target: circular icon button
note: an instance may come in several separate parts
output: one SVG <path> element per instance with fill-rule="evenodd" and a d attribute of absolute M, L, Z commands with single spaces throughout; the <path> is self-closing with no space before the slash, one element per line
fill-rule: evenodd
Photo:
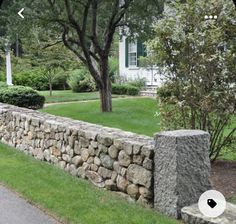
<path fill-rule="evenodd" d="M 201 195 L 198 202 L 198 207 L 200 211 L 204 216 L 214 218 L 220 216 L 225 211 L 226 207 L 226 202 L 225 198 L 222 193 L 219 192 L 215 190 L 208 190 Z"/>

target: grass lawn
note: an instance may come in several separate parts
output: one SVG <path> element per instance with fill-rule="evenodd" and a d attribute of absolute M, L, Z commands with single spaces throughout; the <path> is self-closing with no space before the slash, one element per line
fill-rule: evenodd
<path fill-rule="evenodd" d="M 158 123 L 158 119 L 154 115 L 157 110 L 157 104 L 156 100 L 149 98 L 143 98 L 129 99 L 113 99 L 113 113 L 100 113 L 100 101 L 84 102 L 79 102 L 67 104 L 55 105 L 50 106 L 46 108 L 42 109 L 42 111 L 52 114 L 60 116 L 69 117 L 75 119 L 103 125 L 110 127 L 114 127 L 133 132 L 150 136 L 153 136 L 153 133 L 159 131 Z"/>
<path fill-rule="evenodd" d="M 0 143 L 0 182 L 21 194 L 26 198 L 60 218 L 64 223 L 95 224 L 99 223 L 106 224 L 127 224 L 175 224 L 180 222 L 159 214 L 155 210 L 144 208 L 136 204 L 131 204 L 117 196 L 114 192 L 111 192 L 97 188 L 87 181 L 74 177 L 61 170 L 46 163 L 38 161 L 33 158 Z"/>
<path fill-rule="evenodd" d="M 70 90 L 64 90 L 66 91 L 60 90 L 58 91 L 54 90 L 52 96 L 49 95 L 49 91 L 38 91 L 40 95 L 41 95 L 45 96 L 46 100 L 45 102 L 48 103 L 67 102 L 70 101 L 77 101 L 90 100 L 99 99 L 99 93 L 97 92 L 93 92 L 77 93 L 73 92 Z M 120 97 L 125 97 L 122 95 L 113 95 L 113 98 Z"/>

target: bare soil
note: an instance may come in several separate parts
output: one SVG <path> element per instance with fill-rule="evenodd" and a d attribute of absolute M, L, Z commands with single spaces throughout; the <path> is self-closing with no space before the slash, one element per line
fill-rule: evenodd
<path fill-rule="evenodd" d="M 210 166 L 212 166 L 211 175 L 211 181 L 214 189 L 220 191 L 226 198 L 230 198 L 234 196 L 236 196 L 236 161 L 216 161 Z"/>

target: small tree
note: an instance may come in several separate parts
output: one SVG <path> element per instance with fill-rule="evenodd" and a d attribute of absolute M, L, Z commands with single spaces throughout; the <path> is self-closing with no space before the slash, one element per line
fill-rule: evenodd
<path fill-rule="evenodd" d="M 159 91 L 162 97 L 161 104 L 161 116 L 163 124 L 167 129 L 180 128 L 202 129 L 208 131 L 211 136 L 210 156 L 213 161 L 219 156 L 222 149 L 227 147 L 231 147 L 235 149 L 235 133 L 236 129 L 235 125 L 230 125 L 235 115 L 236 89 L 236 43 L 235 39 L 236 35 L 234 22 L 236 18 L 235 10 L 232 2 L 228 0 L 209 1 L 201 0 L 197 1 L 193 0 L 187 0 L 185 4 L 177 2 L 168 5 L 163 18 L 155 26 L 156 36 L 148 45 L 155 55 L 157 63 L 161 68 L 166 81 L 166 86 L 162 87 Z M 212 15 L 217 15 L 218 19 L 205 20 L 205 17 L 210 11 Z"/>

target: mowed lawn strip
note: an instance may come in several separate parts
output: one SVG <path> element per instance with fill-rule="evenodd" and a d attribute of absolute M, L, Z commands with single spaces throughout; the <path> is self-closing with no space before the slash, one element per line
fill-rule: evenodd
<path fill-rule="evenodd" d="M 106 224 L 122 224 L 126 223 L 131 224 L 175 224 L 180 222 L 163 215 L 161 215 L 152 209 L 144 208 L 136 204 L 129 203 L 112 192 L 97 188 L 87 181 L 72 176 L 60 169 L 46 163 L 37 160 L 1 143 L 0 145 L 0 182 L 19 193 L 29 200 L 43 208 L 44 208 L 50 213 L 56 216 L 66 223 L 87 224 L 95 224 L 99 223 Z"/>
<path fill-rule="evenodd" d="M 130 99 L 126 98 L 122 99 L 113 99 L 113 113 L 100 113 L 100 101 L 84 102 L 80 102 L 68 104 L 54 105 L 49 106 L 41 111 L 51 114 L 71 118 L 76 120 L 80 120 L 96 124 L 104 125 L 105 126 L 119 128 L 123 130 L 151 136 L 156 132 L 160 131 L 160 126 L 158 125 L 159 119 L 155 117 L 155 113 L 158 111 L 158 107 L 156 99 L 146 98 L 136 98 Z"/>
<path fill-rule="evenodd" d="M 77 101 L 94 100 L 99 99 L 99 93 L 97 92 L 91 92 L 77 93 L 73 92 L 70 90 L 60 90 L 56 91 L 53 91 L 52 97 L 51 95 L 50 97 L 49 91 L 38 91 L 40 95 L 41 95 L 45 96 L 46 100 L 45 102 L 48 103 L 68 102 L 73 101 Z M 123 95 L 117 95 L 113 94 L 112 96 L 113 98 L 122 97 L 126 97 Z"/>

